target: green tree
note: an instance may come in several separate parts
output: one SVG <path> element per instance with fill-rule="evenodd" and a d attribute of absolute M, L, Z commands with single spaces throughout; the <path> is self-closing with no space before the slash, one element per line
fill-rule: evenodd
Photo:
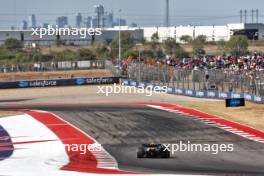
<path fill-rule="evenodd" d="M 124 56 L 124 53 L 131 48 L 133 48 L 133 47 L 135 43 L 135 41 L 132 35 L 130 34 L 132 33 L 126 32 L 121 32 L 121 56 Z M 119 53 L 119 35 L 116 35 L 113 39 L 111 43 L 110 42 L 111 53 L 110 53 L 112 58 L 117 58 Z"/>
<path fill-rule="evenodd" d="M 185 43 L 191 43 L 192 41 L 192 37 L 188 35 L 184 35 L 180 37 L 180 41 L 184 42 Z"/>
<path fill-rule="evenodd" d="M 78 53 L 70 49 L 66 49 L 62 51 L 62 53 L 64 60 L 71 61 L 78 60 Z"/>
<path fill-rule="evenodd" d="M 14 58 L 16 53 L 14 52 L 10 52 L 10 50 L 9 50 L 5 47 L 0 47 L 0 60 L 5 59 L 10 59 Z"/>
<path fill-rule="evenodd" d="M 178 44 L 180 43 L 176 43 L 176 40 L 172 38 L 169 38 L 163 42 L 163 46 L 166 53 L 167 54 L 172 56 L 173 55 L 179 58 L 187 57 L 189 54 Z"/>
<path fill-rule="evenodd" d="M 165 51 L 165 53 L 169 55 L 173 55 L 176 48 L 177 46 L 178 48 L 179 44 L 177 44 L 175 39 L 171 38 L 169 38 L 163 41 L 163 47 Z"/>
<path fill-rule="evenodd" d="M 77 52 L 78 54 L 78 60 L 95 60 L 96 58 L 95 54 L 92 52 L 93 51 L 87 48 L 80 48 L 80 50 L 79 48 Z"/>
<path fill-rule="evenodd" d="M 220 53 L 220 54 L 225 55 L 227 52 L 229 48 L 228 49 L 228 45 L 226 41 L 222 40 L 221 40 L 217 42 L 217 47 Z"/>
<path fill-rule="evenodd" d="M 165 56 L 165 55 L 162 49 L 160 47 L 155 53 L 155 54 L 158 59 L 166 57 Z"/>
<path fill-rule="evenodd" d="M 151 39 L 150 45 L 153 52 L 153 58 L 156 58 L 154 57 L 158 58 L 163 57 L 164 54 L 161 48 L 160 39 L 157 31 L 156 33 L 152 34 Z"/>
<path fill-rule="evenodd" d="M 205 54 L 206 53 L 204 49 L 204 46 L 206 42 L 206 36 L 202 35 L 197 36 L 193 41 L 192 39 L 192 43 L 193 53 L 195 56 L 199 56 L 199 57 Z"/>
<path fill-rule="evenodd" d="M 184 50 L 184 48 L 179 45 L 178 45 L 175 50 L 175 54 L 174 55 L 178 58 L 184 58 L 189 57 L 189 53 L 188 52 Z"/>
<path fill-rule="evenodd" d="M 137 58 L 138 56 L 138 52 L 133 49 L 129 49 L 125 51 L 124 56 L 126 58 L 128 58 L 130 56 L 134 58 Z"/>
<path fill-rule="evenodd" d="M 244 54 L 247 53 L 249 44 L 248 39 L 246 36 L 242 35 L 235 35 L 237 36 L 232 36 L 230 40 L 228 42 L 228 46 L 230 50 L 230 52 L 232 55 L 239 56 Z"/>
<path fill-rule="evenodd" d="M 159 39 L 160 39 L 157 31 L 156 33 L 152 34 L 151 39 L 151 43 L 155 44 L 159 43 Z"/>
<path fill-rule="evenodd" d="M 10 39 L 6 39 L 4 45 L 8 50 L 18 50 L 22 48 L 23 47 L 22 42 L 14 38 L 8 38 Z"/>
<path fill-rule="evenodd" d="M 94 48 L 93 48 L 96 54 L 96 57 L 99 59 L 106 59 L 110 57 L 110 51 L 108 46 L 106 42 L 97 42 L 99 43 L 95 43 Z"/>

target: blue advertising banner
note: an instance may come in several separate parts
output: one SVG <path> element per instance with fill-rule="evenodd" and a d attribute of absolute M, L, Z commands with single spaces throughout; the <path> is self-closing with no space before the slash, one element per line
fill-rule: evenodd
<path fill-rule="evenodd" d="M 106 84 L 119 83 L 119 77 L 98 77 L 94 78 L 80 78 L 64 79 L 44 80 L 38 80 L 26 81 L 6 82 L 0 82 L 0 89 L 15 88 L 20 88 L 39 87 L 50 87 L 59 86 L 78 85 L 83 85 L 102 84 Z"/>
<path fill-rule="evenodd" d="M 154 90 L 152 89 L 156 86 L 155 85 L 151 83 L 147 83 L 146 86 L 148 90 Z"/>
<path fill-rule="evenodd" d="M 174 88 L 172 87 L 168 87 L 167 89 L 167 93 L 172 94 L 174 93 Z"/>
<path fill-rule="evenodd" d="M 137 86 L 137 82 L 135 81 L 130 81 L 130 85 L 133 86 Z"/>
<path fill-rule="evenodd" d="M 122 83 L 125 85 L 130 85 L 130 80 L 122 80 Z"/>
<path fill-rule="evenodd" d="M 142 82 L 141 81 L 138 85 L 138 87 L 142 88 L 146 88 L 145 87 L 146 84 Z"/>

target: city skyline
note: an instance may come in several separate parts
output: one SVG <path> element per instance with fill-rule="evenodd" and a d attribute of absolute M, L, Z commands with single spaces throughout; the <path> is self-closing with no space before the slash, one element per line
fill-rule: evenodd
<path fill-rule="evenodd" d="M 28 20 L 22 20 L 20 25 L 18 28 L 14 26 L 11 26 L 11 29 L 20 29 L 25 30 L 33 28 L 40 28 L 40 27 L 44 28 L 48 28 L 49 24 L 51 26 L 55 26 L 55 25 L 60 28 L 67 27 L 73 27 L 82 28 L 80 27 L 92 28 L 113 27 L 119 25 L 123 26 L 127 25 L 126 20 L 118 17 L 119 18 L 114 18 L 114 16 L 113 12 L 111 12 L 105 11 L 104 7 L 101 5 L 97 5 L 95 6 L 94 7 L 94 14 L 90 16 L 83 16 L 83 14 L 78 12 L 75 16 L 75 19 L 74 24 L 70 24 L 68 18 L 68 16 L 59 16 L 55 18 L 55 23 L 51 23 L 41 22 L 37 21 L 37 19 L 36 14 L 33 14 L 29 15 Z M 135 27 L 136 27 L 136 23 L 132 23 Z"/>
<path fill-rule="evenodd" d="M 20 27 L 23 20 L 28 20 L 28 16 L 32 14 L 36 15 L 38 25 L 41 23 L 56 24 L 56 18 L 62 16 L 67 16 L 69 21 L 69 25 L 75 26 L 75 22 L 76 14 L 81 13 L 83 17 L 93 16 L 94 12 L 94 6 L 99 4 L 103 5 L 106 11 L 113 12 L 115 18 L 119 18 L 118 10 L 122 8 L 121 17 L 127 20 L 127 24 L 135 23 L 141 26 L 160 26 L 164 25 L 166 11 L 165 0 L 146 0 L 143 2 L 136 0 L 132 3 L 126 0 L 92 0 L 88 1 L 82 0 L 76 0 L 75 3 L 68 0 L 64 0 L 63 5 L 59 4 L 63 1 L 59 1 L 54 2 L 50 0 L 46 0 L 45 2 L 39 1 L 27 0 L 28 3 L 25 3 L 25 0 L 11 0 L 2 2 L 0 17 L 0 28 L 8 29 L 12 26 Z M 259 9 L 260 14 L 259 18 L 259 22 L 264 22 L 264 17 L 262 13 L 264 10 L 264 2 L 260 0 L 254 0 L 254 3 L 243 0 L 237 0 L 230 2 L 226 0 L 222 0 L 221 2 L 215 1 L 213 2 L 209 0 L 201 0 L 197 3 L 196 1 L 192 0 L 179 1 L 175 0 L 170 0 L 170 25 L 185 25 L 189 24 L 194 25 L 209 25 L 216 24 L 237 23 L 240 21 L 239 12 L 240 9 L 248 9 L 248 22 L 250 22 L 250 13 L 251 9 Z M 224 2 L 228 2 L 231 6 L 226 6 Z M 185 5 L 189 3 L 189 7 Z M 239 7 L 237 4 L 239 1 Z"/>

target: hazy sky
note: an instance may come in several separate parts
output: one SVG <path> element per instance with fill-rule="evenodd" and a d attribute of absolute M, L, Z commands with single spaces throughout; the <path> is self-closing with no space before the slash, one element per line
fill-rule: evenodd
<path fill-rule="evenodd" d="M 113 11 L 117 18 L 118 9 L 122 9 L 122 18 L 128 19 L 128 24 L 134 22 L 142 26 L 159 26 L 164 24 L 165 18 L 165 0 L 1 0 L 0 11 L 0 28 L 4 28 L 9 29 L 11 25 L 18 26 L 22 20 L 28 20 L 28 15 L 33 13 L 36 14 L 38 23 L 45 22 L 55 24 L 55 20 L 57 16 L 65 15 L 69 17 L 70 26 L 74 24 L 75 14 L 79 12 L 83 13 L 83 16 L 88 16 L 93 15 L 94 11 L 93 6 L 97 4 L 102 4 L 105 8 L 106 11 Z M 213 24 L 222 24 L 239 22 L 239 9 L 247 9 L 249 10 L 258 8 L 260 11 L 260 16 L 259 21 L 264 23 L 264 0 L 170 0 L 170 17 L 171 25 L 188 24 L 198 24 L 202 25 Z M 252 17 L 248 16 L 248 21 L 250 21 Z"/>

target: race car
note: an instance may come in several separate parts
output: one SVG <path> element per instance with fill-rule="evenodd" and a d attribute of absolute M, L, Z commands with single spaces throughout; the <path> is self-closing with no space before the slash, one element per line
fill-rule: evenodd
<path fill-rule="evenodd" d="M 170 156 L 170 151 L 167 150 L 163 144 L 142 144 L 139 148 L 138 146 L 137 154 L 137 158 L 169 158 Z"/>

